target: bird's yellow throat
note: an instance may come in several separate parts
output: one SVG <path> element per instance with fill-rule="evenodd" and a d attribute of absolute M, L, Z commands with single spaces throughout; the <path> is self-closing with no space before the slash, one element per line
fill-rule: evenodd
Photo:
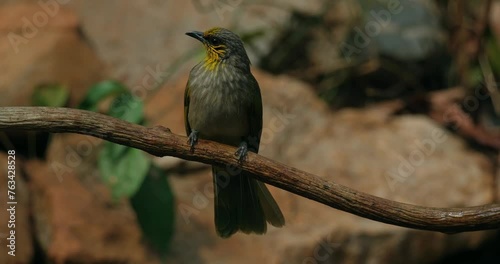
<path fill-rule="evenodd" d="M 224 56 L 225 50 L 226 47 L 224 45 L 212 46 L 208 44 L 205 44 L 206 52 L 206 56 L 204 61 L 204 65 L 206 69 L 211 70 L 216 70 L 217 66 L 222 62 L 222 57 Z"/>

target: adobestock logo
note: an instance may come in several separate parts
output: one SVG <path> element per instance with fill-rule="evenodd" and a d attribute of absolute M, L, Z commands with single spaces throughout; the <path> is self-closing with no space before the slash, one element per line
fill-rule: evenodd
<path fill-rule="evenodd" d="M 28 43 L 30 39 L 32 39 L 38 35 L 40 28 L 45 27 L 49 22 L 50 18 L 54 17 L 59 13 L 60 9 L 60 5 L 66 4 L 71 0 L 40 0 L 37 2 L 41 10 L 36 12 L 30 17 L 25 16 L 21 18 L 22 26 L 19 33 L 11 32 L 6 36 L 8 40 L 15 53 L 18 54 L 20 50 L 20 45 Z"/>
<path fill-rule="evenodd" d="M 440 144 L 444 143 L 448 138 L 447 132 L 441 129 L 434 129 L 429 137 L 421 140 L 415 140 L 412 146 L 412 150 L 407 157 L 400 154 L 396 154 L 397 159 L 400 161 L 396 169 L 389 170 L 386 174 L 386 179 L 389 186 L 390 190 L 394 192 L 396 187 L 396 184 L 405 182 L 408 178 L 411 175 L 415 172 L 416 168 L 422 166 L 428 157 L 432 155 L 436 150 Z"/>
<path fill-rule="evenodd" d="M 192 195 L 191 206 L 185 203 L 181 203 L 178 207 L 179 212 L 186 224 L 190 224 L 192 215 L 196 216 L 203 210 L 207 209 L 210 204 L 210 201 L 215 198 L 215 190 L 219 191 L 224 188 L 228 187 L 232 176 L 239 175 L 242 171 L 241 167 L 230 165 L 226 165 L 225 170 L 218 172 L 217 177 L 217 189 L 215 189 L 213 183 L 211 182 L 206 183 L 201 189 L 192 189 L 193 197 Z"/>
<path fill-rule="evenodd" d="M 429 137 L 421 140 L 415 140 L 415 143 L 411 147 L 412 149 L 406 158 L 401 154 L 396 154 L 399 163 L 395 169 L 388 170 L 385 174 L 385 178 L 391 191 L 394 192 L 397 184 L 401 184 L 407 181 L 410 176 L 413 175 L 417 168 L 423 165 L 426 159 L 433 155 L 438 148 L 448 140 L 449 135 L 445 128 L 434 128 Z M 471 121 L 470 113 L 477 111 L 482 101 L 487 100 L 491 97 L 484 89 L 485 85 L 484 82 L 475 88 L 474 93 L 464 97 L 461 103 L 456 103 L 446 109 L 443 114 L 442 119 L 447 124 L 451 131 L 455 132 L 468 125 Z M 468 113 L 466 113 L 461 109 L 465 109 Z M 499 86 L 496 83 L 495 88 Z"/>
<path fill-rule="evenodd" d="M 363 28 L 359 27 L 355 27 L 353 30 L 354 32 L 354 36 L 351 43 L 347 43 L 346 41 L 341 42 L 340 49 L 343 55 L 347 62 L 351 62 L 351 58 L 354 54 L 359 55 L 363 49 L 369 46 L 373 38 L 379 35 L 382 31 L 382 29 L 386 28 L 390 24 L 393 15 L 400 14 L 404 9 L 404 8 L 400 0 L 390 0 L 386 2 L 386 8 L 378 11 L 372 10 L 369 13 L 371 18 L 365 24 Z M 406 2 L 410 2 L 413 0 L 406 0 Z"/>
<path fill-rule="evenodd" d="M 167 64 L 159 64 L 154 67 L 148 65 L 144 69 L 145 74 L 141 77 L 141 82 L 131 88 L 131 94 L 143 101 L 148 97 L 149 93 L 157 89 L 171 77 L 172 72 L 168 70 Z"/>
<path fill-rule="evenodd" d="M 64 149 L 65 153 L 64 160 L 56 160 L 51 162 L 50 165 L 53 174 L 57 177 L 59 182 L 62 183 L 63 181 L 63 177 L 74 172 L 74 170 L 83 164 L 86 158 L 90 157 L 93 151 L 98 148 L 99 144 L 101 143 L 101 139 L 94 137 L 86 136 L 86 138 L 81 140 L 77 144 L 73 146 L 67 145 Z"/>
<path fill-rule="evenodd" d="M 265 123 L 261 133 L 260 150 L 261 151 L 263 150 L 274 141 L 276 136 L 279 136 L 279 133 L 283 132 L 286 128 L 286 126 L 290 124 L 297 116 L 297 114 L 293 112 L 293 109 L 289 109 L 289 106 L 283 105 L 282 107 L 273 109 L 271 111 L 271 117 L 268 122 Z"/>
<path fill-rule="evenodd" d="M 213 11 L 215 11 L 217 14 L 220 20 L 223 21 L 224 19 L 224 14 L 233 12 L 236 8 L 242 4 L 243 0 L 192 0 L 193 5 L 199 12 L 204 13 L 209 13 Z"/>
<path fill-rule="evenodd" d="M 309 264 L 330 263 L 334 263 L 334 258 L 335 254 L 339 254 L 339 250 L 342 244 L 343 243 L 336 242 L 332 237 L 331 232 L 327 237 L 321 240 L 315 247 L 312 251 L 312 255 L 306 258 L 302 262 L 302 264 Z"/>

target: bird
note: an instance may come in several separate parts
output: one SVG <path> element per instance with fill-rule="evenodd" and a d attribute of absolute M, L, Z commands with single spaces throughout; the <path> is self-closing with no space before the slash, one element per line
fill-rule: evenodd
<path fill-rule="evenodd" d="M 258 153 L 263 124 L 263 111 L 261 94 L 258 82 L 252 74 L 250 68 L 250 61 L 240 37 L 236 34 L 225 28 L 216 27 L 203 32 L 197 31 L 186 32 L 187 35 L 201 42 L 205 50 L 205 58 L 194 66 L 190 72 L 185 90 L 184 103 L 184 113 L 185 127 L 188 138 L 188 142 L 193 152 L 199 139 L 209 140 L 237 147 L 235 155 L 239 162 L 245 162 L 248 151 Z M 215 227 L 217 235 L 223 238 L 227 238 L 239 231 L 246 233 L 264 234 L 267 230 L 267 223 L 277 227 L 282 227 L 285 223 L 284 217 L 278 205 L 265 184 L 253 178 L 246 172 L 234 167 L 228 166 L 212 166 L 214 193 L 214 205 Z"/>

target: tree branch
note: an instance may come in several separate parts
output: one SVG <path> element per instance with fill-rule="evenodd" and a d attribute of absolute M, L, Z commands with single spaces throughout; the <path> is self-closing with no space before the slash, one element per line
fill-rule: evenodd
<path fill-rule="evenodd" d="M 393 201 L 366 194 L 326 180 L 314 175 L 279 163 L 253 153 L 249 153 L 247 160 L 240 165 L 234 155 L 236 148 L 204 140 L 200 140 L 196 146 L 195 151 L 191 152 L 186 137 L 173 134 L 168 129 L 161 127 L 148 128 L 130 123 L 97 113 L 75 109 L 38 107 L 1 107 L 0 112 L 0 129 L 36 131 L 55 133 L 75 133 L 88 135 L 142 150 L 156 156 L 173 156 L 188 160 L 201 162 L 214 165 L 221 165 L 226 164 L 240 167 L 244 170 L 253 174 L 256 179 L 337 209 L 380 222 L 410 228 L 451 233 L 482 230 L 500 228 L 500 205 L 494 204 L 481 206 L 458 208 L 440 208 L 417 206 Z"/>

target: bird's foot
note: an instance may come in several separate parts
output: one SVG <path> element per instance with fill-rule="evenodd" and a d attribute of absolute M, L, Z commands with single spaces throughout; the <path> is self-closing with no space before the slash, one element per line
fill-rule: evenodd
<path fill-rule="evenodd" d="M 243 162 L 245 159 L 247 155 L 248 151 L 248 146 L 246 142 L 244 141 L 242 142 L 241 142 L 236 152 L 235 151 L 235 156 L 237 157 L 239 162 Z"/>
<path fill-rule="evenodd" d="M 194 146 L 197 144 L 198 140 L 198 131 L 194 130 L 193 129 L 188 137 L 188 143 L 190 146 L 190 150 L 193 151 L 194 151 Z"/>

